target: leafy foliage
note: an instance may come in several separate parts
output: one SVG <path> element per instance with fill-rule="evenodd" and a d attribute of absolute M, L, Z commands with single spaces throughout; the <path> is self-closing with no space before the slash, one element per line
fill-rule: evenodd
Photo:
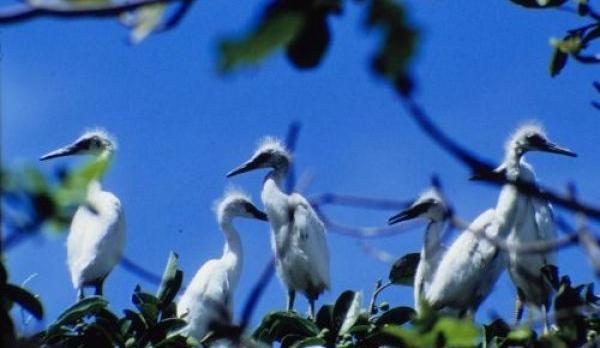
<path fill-rule="evenodd" d="M 330 38 L 330 32 L 328 24 L 328 16 L 341 12 L 341 0 L 275 0 L 268 4 L 265 8 L 257 26 L 244 38 L 238 40 L 234 39 L 224 39 L 220 45 L 220 70 L 227 72 L 240 65 L 249 65 L 256 64 L 276 49 L 285 48 L 288 59 L 298 68 L 313 68 L 319 64 L 329 44 Z"/>
<path fill-rule="evenodd" d="M 185 321 L 176 315 L 176 306 L 173 299 L 180 288 L 183 274 L 177 267 L 177 255 L 171 252 L 159 289 L 155 295 L 144 291 L 139 285 L 135 288 L 132 297 L 133 309 L 125 309 L 121 317 L 109 310 L 107 300 L 100 296 L 93 296 L 82 299 L 64 311 L 54 323 L 50 324 L 46 331 L 36 336 L 42 343 L 52 346 L 69 347 L 86 347 L 93 341 L 96 346 L 105 347 L 187 347 L 195 342 L 179 334 L 178 331 L 185 326 Z"/>
<path fill-rule="evenodd" d="M 0 259 L 0 324 L 0 346 L 5 347 L 10 347 L 16 344 L 17 338 L 14 325 L 10 317 L 9 313 L 14 304 L 18 304 L 23 309 L 39 320 L 43 319 L 44 313 L 42 305 L 36 296 L 20 286 L 8 283 L 8 277 L 6 269 Z"/>

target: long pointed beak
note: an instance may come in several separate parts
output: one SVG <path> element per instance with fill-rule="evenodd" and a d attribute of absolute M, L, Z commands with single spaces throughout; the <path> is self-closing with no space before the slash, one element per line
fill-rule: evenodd
<path fill-rule="evenodd" d="M 388 219 L 388 224 L 390 225 L 409 220 L 416 218 L 426 211 L 428 206 L 422 203 L 423 204 L 418 204 L 411 207 L 393 216 Z"/>
<path fill-rule="evenodd" d="M 54 158 L 72 155 L 73 154 L 77 151 L 77 147 L 73 144 L 71 144 L 56 150 L 50 152 L 42 156 L 41 156 L 39 160 L 42 161 Z"/>
<path fill-rule="evenodd" d="M 226 174 L 226 177 L 230 177 L 243 173 L 259 168 L 259 164 L 255 161 L 249 160 L 251 161 L 246 162 L 238 167 L 234 169 Z"/>
<path fill-rule="evenodd" d="M 568 156 L 573 157 L 577 157 L 576 153 L 568 149 L 552 143 L 547 142 L 540 150 L 542 151 L 559 154 Z"/>
<path fill-rule="evenodd" d="M 256 219 L 264 221 L 268 221 L 268 217 L 267 214 L 257 209 L 256 212 L 253 213 L 253 215 Z"/>

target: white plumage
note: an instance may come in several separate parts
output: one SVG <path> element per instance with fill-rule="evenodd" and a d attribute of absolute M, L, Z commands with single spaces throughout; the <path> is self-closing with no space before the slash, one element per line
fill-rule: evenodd
<path fill-rule="evenodd" d="M 434 274 L 441 260 L 448 248 L 441 243 L 442 235 L 448 219 L 448 210 L 439 192 L 435 189 L 430 189 L 421 194 L 417 200 L 407 209 L 391 217 L 387 223 L 392 224 L 416 218 L 422 217 L 428 219 L 428 223 L 425 233 L 423 246 L 420 253 L 420 258 L 415 275 L 414 286 L 414 304 L 418 313 L 422 313 L 422 307 L 424 296 L 429 289 Z"/>
<path fill-rule="evenodd" d="M 233 293 L 238 284 L 241 273 L 243 261 L 243 252 L 240 237 L 233 225 L 233 219 L 237 217 L 255 218 L 261 220 L 267 220 L 266 215 L 255 207 L 247 196 L 239 191 L 231 190 L 225 194 L 216 207 L 217 220 L 225 238 L 225 244 L 222 256 L 218 259 L 209 260 L 199 269 L 177 304 L 178 315 L 183 317 L 188 323 L 184 330 L 184 332 L 200 341 L 209 331 L 211 322 L 229 323 L 232 317 Z"/>
<path fill-rule="evenodd" d="M 476 218 L 457 238 L 452 244 L 441 260 L 426 295 L 427 302 L 435 309 L 450 309 L 461 313 L 470 312 L 474 313 L 491 291 L 496 281 L 506 265 L 506 255 L 485 239 L 477 236 L 476 232 L 485 233 L 492 237 L 497 237 L 499 233 L 498 226 L 494 224 L 496 215 L 494 209 L 489 209 Z"/>
<path fill-rule="evenodd" d="M 556 261 L 556 251 L 551 251 L 546 253 L 528 254 L 510 252 L 509 257 L 509 273 L 517 291 L 516 318 L 517 323 L 522 317 L 522 302 L 538 306 L 542 308 L 544 323 L 544 329 L 547 330 L 547 307 L 551 299 L 553 288 L 541 272 L 541 268 L 547 265 L 554 265 Z M 505 150 L 505 159 L 503 163 L 497 170 L 503 172 L 510 178 L 514 180 L 518 179 L 533 184 L 537 182 L 532 166 L 525 161 L 524 154 L 528 151 L 541 151 L 571 156 L 576 156 L 574 152 L 551 143 L 541 126 L 535 123 L 530 123 L 519 127 L 506 143 Z M 507 240 L 509 244 L 516 245 L 540 241 L 547 241 L 555 238 L 554 219 L 551 205 L 548 201 L 530 196 L 517 192 L 518 207 L 507 224 L 510 228 L 510 233 Z"/>
<path fill-rule="evenodd" d="M 83 287 L 88 286 L 95 286 L 97 295 L 102 295 L 103 281 L 122 257 L 125 245 L 125 217 L 120 201 L 114 194 L 102 190 L 99 176 L 90 182 L 87 190 L 86 203 L 79 206 L 72 220 L 69 234 L 67 238 L 67 263 L 70 271 L 72 283 L 77 292 L 79 298 L 83 298 Z M 70 155 L 90 155 L 95 156 L 97 161 L 110 161 L 116 148 L 116 141 L 103 130 L 94 130 L 86 132 L 73 143 L 69 145 L 49 153 L 39 158 L 43 160 Z"/>
<path fill-rule="evenodd" d="M 329 255 L 324 226 L 306 199 L 298 193 L 288 194 L 282 191 L 281 186 L 287 174 L 292 157 L 279 140 L 272 138 L 265 138 L 249 161 L 227 174 L 228 177 L 259 168 L 272 168 L 264 180 L 261 195 L 262 200 L 271 225 L 271 244 L 275 259 L 277 273 L 288 290 L 288 310 L 292 310 L 296 291 L 300 291 L 309 299 L 309 315 L 314 316 L 314 302 L 322 292 L 330 287 L 329 264 Z"/>

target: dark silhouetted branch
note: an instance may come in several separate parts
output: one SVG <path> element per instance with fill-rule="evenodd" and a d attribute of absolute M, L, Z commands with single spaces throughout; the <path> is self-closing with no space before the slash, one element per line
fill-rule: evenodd
<path fill-rule="evenodd" d="M 127 0 L 116 3 L 86 4 L 77 4 L 66 2 L 34 3 L 22 3 L 0 8 L 0 24 L 12 24 L 43 17 L 50 17 L 68 19 L 88 17 L 104 18 L 109 17 L 117 17 L 125 12 L 134 10 L 144 6 L 162 3 L 177 3 L 183 0 Z M 184 13 L 178 14 L 177 17 L 172 20 L 171 27 L 178 23 Z M 184 7 L 184 11 L 188 9 L 190 5 Z"/>
<path fill-rule="evenodd" d="M 156 285 L 160 285 L 161 281 L 161 276 L 156 274 L 151 271 L 147 270 L 126 256 L 123 256 L 119 264 L 122 268 L 128 272 L 133 274 L 140 278 L 145 280 L 152 284 Z"/>
<path fill-rule="evenodd" d="M 547 200 L 555 204 L 571 211 L 583 213 L 597 220 L 600 220 L 600 208 L 574 201 L 545 187 L 521 180 L 511 180 L 507 178 L 502 174 L 493 172 L 494 167 L 457 143 L 440 130 L 423 110 L 420 106 L 416 104 L 412 98 L 407 96 L 402 96 L 403 104 L 409 114 L 417 123 L 422 130 L 437 144 L 472 170 L 474 174 L 485 174 L 483 181 L 497 185 L 512 184 L 523 194 Z"/>

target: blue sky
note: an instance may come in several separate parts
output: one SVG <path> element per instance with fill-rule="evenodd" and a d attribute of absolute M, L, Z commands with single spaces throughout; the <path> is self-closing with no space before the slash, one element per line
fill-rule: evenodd
<path fill-rule="evenodd" d="M 171 249 L 179 253 L 186 284 L 203 261 L 221 254 L 223 241 L 210 206 L 231 182 L 243 188 L 258 200 L 263 173 L 253 173 L 227 180 L 224 173 L 248 158 L 258 139 L 265 135 L 284 136 L 289 123 L 299 119 L 303 124 L 296 156 L 298 170 L 311 169 L 316 176 L 306 194 L 333 192 L 409 200 L 427 187 L 431 173 L 438 173 L 461 216 L 471 219 L 495 203 L 498 189 L 467 181 L 469 172 L 426 138 L 405 114 L 391 89 L 371 75 L 367 64 L 377 40 L 363 31 L 360 6 L 349 0 L 343 16 L 332 18 L 333 40 L 321 67 L 311 71 L 297 71 L 279 54 L 257 67 L 222 78 L 215 71 L 217 39 L 223 35 L 241 33 L 259 11 L 262 1 L 228 2 L 197 2 L 178 28 L 132 47 L 125 43 L 126 31 L 115 22 L 95 20 L 59 21 L 46 19 L 0 29 L 2 100 L 2 156 L 4 166 L 31 163 L 49 173 L 55 166 L 80 162 L 72 159 L 46 163 L 35 162 L 40 155 L 72 140 L 88 127 L 102 126 L 118 137 L 120 148 L 103 186 L 119 196 L 127 213 L 127 255 L 160 274 Z M 576 15 L 554 11 L 528 11 L 505 1 L 420 1 L 408 1 L 410 18 L 421 31 L 422 39 L 413 66 L 418 83 L 417 97 L 448 133 L 493 162 L 500 162 L 505 139 L 517 125 L 528 119 L 541 120 L 553 140 L 578 152 L 577 159 L 535 153 L 528 156 L 543 184 L 562 190 L 570 179 L 576 182 L 585 199 L 600 204 L 598 134 L 600 113 L 588 105 L 597 95 L 591 85 L 593 67 L 570 63 L 556 79 L 548 77 L 547 66 L 551 51 L 548 38 L 562 36 L 565 30 L 582 24 Z M 27 286 L 41 295 L 49 323 L 75 299 L 65 264 L 64 236 L 46 235 L 33 239 L 8 252 L 11 281 L 19 283 L 36 273 Z M 327 236 L 331 251 L 332 289 L 318 303 L 331 302 L 344 289 L 362 290 L 369 298 L 375 280 L 387 277 L 389 266 L 363 253 L 355 240 L 331 233 Z M 240 221 L 237 225 L 242 235 L 246 256 L 242 277 L 235 299 L 236 318 L 246 296 L 270 255 L 267 226 L 254 221 Z M 105 292 L 115 311 L 129 305 L 130 295 L 137 282 L 150 291 L 155 288 L 117 267 L 105 283 Z M 515 290 L 504 274 L 477 317 L 486 321 L 491 310 L 510 318 Z M 358 225 L 383 225 L 391 213 L 333 207 L 326 211 L 339 222 Z M 367 242 L 396 255 L 419 250 L 422 239 L 421 229 L 405 234 Z M 594 277 L 580 251 L 574 248 L 561 251 L 558 265 L 577 282 L 591 281 Z M 253 319 L 270 310 L 285 308 L 285 293 L 277 281 L 271 281 Z M 380 297 L 394 305 L 412 305 L 412 289 L 396 287 L 388 290 Z M 305 300 L 297 299 L 297 310 L 306 311 Z"/>

